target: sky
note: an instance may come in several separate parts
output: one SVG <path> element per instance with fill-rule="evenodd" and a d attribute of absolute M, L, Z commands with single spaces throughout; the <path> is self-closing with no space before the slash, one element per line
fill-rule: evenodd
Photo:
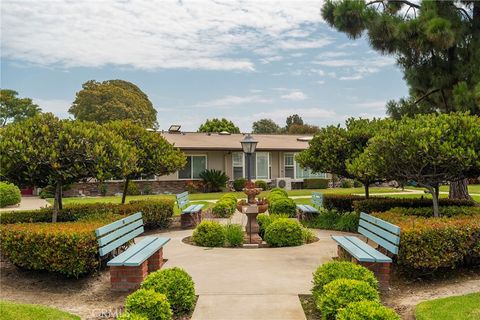
<path fill-rule="evenodd" d="M 353 40 L 331 28 L 322 19 L 320 13 L 322 1 L 125 1 L 100 0 L 96 1 L 20 1 L 2 0 L 1 5 L 1 88 L 17 90 L 20 97 L 31 97 L 45 112 L 52 112 L 61 118 L 72 118 L 68 111 L 83 83 L 89 80 L 103 81 L 113 79 L 120 79 L 132 82 L 147 94 L 158 112 L 157 117 L 161 129 L 167 129 L 172 124 L 180 124 L 185 131 L 195 131 L 206 119 L 225 117 L 238 125 L 243 132 L 251 131 L 252 122 L 267 117 L 284 127 L 286 116 L 297 113 L 308 123 L 320 126 L 341 123 L 348 117 L 385 117 L 385 102 L 406 96 L 408 91 L 400 69 L 396 66 L 394 57 L 381 55 L 373 51 L 365 38 Z"/>

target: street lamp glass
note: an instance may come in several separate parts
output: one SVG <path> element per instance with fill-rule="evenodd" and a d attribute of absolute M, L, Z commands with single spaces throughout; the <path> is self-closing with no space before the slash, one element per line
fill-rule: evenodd
<path fill-rule="evenodd" d="M 256 141 L 250 134 L 246 134 L 248 135 L 241 141 L 242 148 L 244 153 L 249 154 L 251 154 L 255 152 L 258 141 Z"/>

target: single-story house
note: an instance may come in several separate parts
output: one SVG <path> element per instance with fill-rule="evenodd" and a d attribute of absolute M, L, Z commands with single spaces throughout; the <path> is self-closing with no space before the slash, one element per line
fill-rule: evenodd
<path fill-rule="evenodd" d="M 156 193 L 170 192 L 175 193 L 183 191 L 187 182 L 198 179 L 201 172 L 207 169 L 214 169 L 223 171 L 232 180 L 243 177 L 247 179 L 247 158 L 242 149 L 240 141 L 244 139 L 245 134 L 214 133 L 182 132 L 163 131 L 159 133 L 168 141 L 184 152 L 187 157 L 187 165 L 182 169 L 172 174 L 158 177 L 147 177 L 135 181 L 141 192 L 147 187 L 149 192 Z M 275 185 L 280 182 L 288 188 L 299 187 L 305 178 L 330 178 L 326 173 L 312 173 L 311 170 L 302 168 L 295 160 L 295 155 L 308 147 L 308 142 L 313 138 L 310 136 L 298 135 L 253 134 L 254 139 L 258 141 L 256 150 L 251 159 L 251 176 L 253 180 L 264 180 Z M 66 196 L 85 195 L 95 195 L 99 193 L 98 182 L 76 184 L 72 189 L 65 192 Z M 113 194 L 121 192 L 122 181 L 109 181 L 107 194 Z"/>

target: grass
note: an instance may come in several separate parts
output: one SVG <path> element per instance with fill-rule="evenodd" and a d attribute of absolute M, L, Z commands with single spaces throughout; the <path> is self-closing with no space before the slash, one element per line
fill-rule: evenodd
<path fill-rule="evenodd" d="M 480 184 L 475 184 L 477 185 L 468 185 L 468 187 L 469 193 L 478 194 L 480 194 Z M 444 185 L 440 187 L 440 191 L 443 192 L 447 192 L 449 191 L 449 187 L 448 185 Z M 406 187 L 406 189 L 415 190 L 426 190 L 423 188 L 419 188 L 408 186 L 410 187 Z"/>
<path fill-rule="evenodd" d="M 29 320 L 45 319 L 54 320 L 80 320 L 80 317 L 71 314 L 60 310 L 40 305 L 28 304 L 21 304 L 4 301 L 0 301 L 0 318 L 3 320 L 18 320 L 16 319 Z"/>
<path fill-rule="evenodd" d="M 416 319 L 421 320 L 469 320 L 480 319 L 480 293 L 473 293 L 465 295 L 432 300 L 418 304 L 415 311 Z"/>

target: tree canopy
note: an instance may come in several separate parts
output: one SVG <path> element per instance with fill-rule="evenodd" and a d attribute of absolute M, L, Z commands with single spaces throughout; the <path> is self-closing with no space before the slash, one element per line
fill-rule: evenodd
<path fill-rule="evenodd" d="M 0 126 L 2 127 L 11 122 L 16 122 L 21 121 L 34 116 L 40 113 L 41 111 L 40 107 L 36 104 L 34 104 L 30 98 L 18 98 L 18 92 L 13 90 L 5 89 L 0 89 Z"/>
<path fill-rule="evenodd" d="M 240 133 L 240 129 L 231 121 L 228 120 L 224 118 L 221 119 L 215 118 L 211 119 L 207 119 L 206 122 L 199 127 L 198 132 L 213 133 L 217 133 L 225 131 L 225 132 L 234 133 Z"/>
<path fill-rule="evenodd" d="M 121 80 L 109 80 L 101 82 L 92 80 L 82 84 L 82 90 L 76 93 L 76 98 L 69 110 L 69 113 L 73 114 L 76 119 L 84 121 L 93 121 L 102 124 L 110 121 L 119 120 L 129 120 L 145 128 L 157 128 L 157 112 L 146 94 L 140 90 L 137 86 L 132 83 Z"/>
<path fill-rule="evenodd" d="M 304 121 L 303 120 L 298 114 L 294 114 L 292 115 L 287 117 L 286 120 L 286 129 L 287 133 L 289 129 L 292 125 L 304 125 Z"/>
<path fill-rule="evenodd" d="M 121 171 L 127 172 L 136 166 L 137 159 L 136 154 L 130 145 L 124 143 L 123 139 L 97 124 L 84 122 L 58 119 L 51 113 L 37 115 L 22 122 L 10 125 L 0 131 L 0 174 L 2 178 L 20 185 L 34 185 L 40 187 L 55 186 L 54 213 L 52 219 L 55 223 L 58 211 L 61 206 L 62 186 L 90 178 L 97 178 L 101 180 L 111 177 L 115 173 Z"/>
<path fill-rule="evenodd" d="M 131 167 L 121 169 L 116 175 L 121 177 L 125 180 L 124 189 L 122 197 L 122 203 L 124 203 L 127 194 L 128 184 L 131 179 L 137 178 L 141 175 L 146 176 L 160 176 L 173 173 L 185 166 L 186 162 L 185 155 L 171 144 L 157 132 L 151 132 L 132 122 L 127 120 L 111 122 L 105 125 L 106 129 L 121 137 L 125 143 L 130 145 L 135 152 L 137 160 L 136 165 Z"/>
<path fill-rule="evenodd" d="M 280 132 L 280 126 L 270 119 L 261 119 L 253 123 L 252 128 L 252 133 L 259 134 L 275 134 Z"/>

